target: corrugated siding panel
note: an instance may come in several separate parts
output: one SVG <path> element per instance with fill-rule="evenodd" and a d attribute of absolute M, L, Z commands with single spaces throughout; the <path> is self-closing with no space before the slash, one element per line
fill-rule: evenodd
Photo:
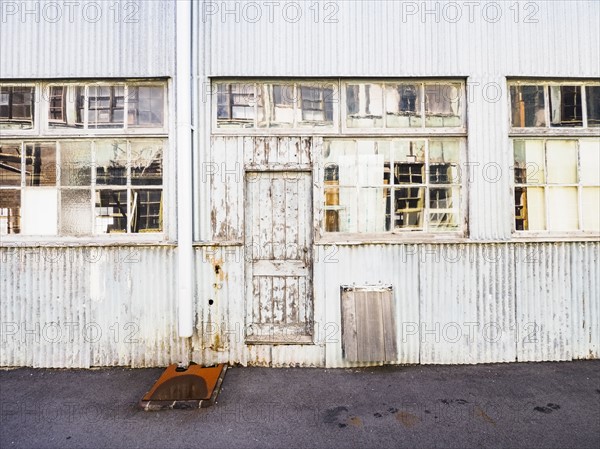
<path fill-rule="evenodd" d="M 598 289 L 598 244 L 549 244 L 517 245 L 516 250 L 516 279 L 517 323 L 519 331 L 518 348 L 518 361 L 567 360 L 574 358 L 597 358 L 600 338 L 599 313 L 600 293 Z"/>
<path fill-rule="evenodd" d="M 15 78 L 126 77 L 168 76 L 174 74 L 175 52 L 175 2 L 167 1 L 132 2 L 125 0 L 117 0 L 109 2 L 73 2 L 70 8 L 63 2 L 43 2 L 37 1 L 4 2 L 5 15 L 0 28 L 0 40 L 2 44 L 2 63 L 0 67 L 0 78 Z M 8 14 L 9 3 L 17 7 L 17 14 Z M 24 14 L 25 10 L 33 13 Z"/>
<path fill-rule="evenodd" d="M 315 265 L 315 288 L 324 295 L 326 323 L 332 325 L 331 331 L 325 336 L 326 354 L 326 362 L 328 367 L 340 367 L 363 366 L 367 364 L 346 361 L 342 356 L 341 335 L 340 285 L 393 285 L 398 351 L 398 363 L 419 363 L 419 336 L 415 329 L 419 324 L 419 262 L 417 246 L 411 245 L 366 245 L 357 247 L 349 246 L 318 246 L 319 258 Z"/>
<path fill-rule="evenodd" d="M 2 322 L 2 338 L 0 344 L 0 366 L 81 367 L 119 365 L 139 367 L 161 366 L 189 359 L 188 342 L 177 337 L 175 293 L 175 250 L 167 247 L 83 247 L 62 248 L 47 247 L 43 248 L 1 248 L 2 264 L 0 283 Z"/>
<path fill-rule="evenodd" d="M 469 19 L 469 6 L 462 2 L 452 2 L 459 6 L 462 16 L 453 23 L 454 13 L 444 2 L 435 1 L 421 2 L 377 1 L 359 2 L 343 0 L 336 2 L 299 3 L 301 15 L 298 21 L 294 22 L 294 7 L 283 3 L 274 8 L 271 18 L 267 6 L 259 1 L 261 17 L 254 21 L 254 12 L 242 2 L 231 1 L 200 4 L 199 21 L 207 20 L 204 37 L 206 76 L 440 76 L 489 74 L 495 76 L 600 76 L 600 70 L 595 62 L 600 51 L 597 23 L 600 18 L 600 3 L 592 1 L 520 2 L 518 18 L 513 3 L 495 2 L 476 2 Z M 317 18 L 310 5 L 317 5 L 320 13 Z M 499 7 L 500 17 L 495 21 L 495 7 Z M 416 14 L 409 14 L 413 7 L 419 8 Z M 438 13 L 424 14 L 438 8 Z M 202 16 L 203 6 L 209 13 Z"/>
<path fill-rule="evenodd" d="M 421 363 L 449 364 L 468 363 L 503 362 L 516 361 L 515 332 L 514 272 L 509 245 L 426 245 L 421 248 L 420 278 L 421 306 Z"/>

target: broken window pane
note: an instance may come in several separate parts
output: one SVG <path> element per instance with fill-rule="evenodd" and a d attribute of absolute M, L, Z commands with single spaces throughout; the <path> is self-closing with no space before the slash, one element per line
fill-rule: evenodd
<path fill-rule="evenodd" d="M 22 159 L 21 156 L 21 144 L 15 143 L 4 143 L 0 142 L 0 186 L 21 186 Z"/>
<path fill-rule="evenodd" d="M 333 114 L 334 88 L 333 84 L 326 84 L 322 85 L 298 85 L 300 97 L 301 119 L 298 125 L 317 126 L 333 126 Z"/>
<path fill-rule="evenodd" d="M 16 190 L 0 189 L 0 235 L 20 234 L 20 221 L 21 215 L 20 211 L 21 207 L 21 194 L 20 190 Z"/>
<path fill-rule="evenodd" d="M 386 126 L 394 128 L 422 127 L 422 105 L 421 84 L 397 84 L 395 85 L 386 85 Z"/>
<path fill-rule="evenodd" d="M 582 184 L 593 185 L 600 185 L 600 140 L 585 140 L 583 139 L 579 141 L 580 167 L 580 179 Z"/>
<path fill-rule="evenodd" d="M 56 148 L 55 143 L 33 143 L 25 145 L 26 152 L 25 157 L 25 182 L 26 186 L 55 186 L 57 175 Z"/>
<path fill-rule="evenodd" d="M 394 139 L 391 143 L 391 157 L 395 162 L 412 163 L 419 163 L 423 165 L 425 161 L 425 141 L 419 140 L 410 141 Z"/>
<path fill-rule="evenodd" d="M 127 190 L 120 190 L 104 189 L 95 191 L 95 234 L 114 233 L 127 233 L 128 201 L 128 197 Z"/>
<path fill-rule="evenodd" d="M 130 164 L 131 170 L 131 185 L 161 185 L 163 173 L 162 157 L 163 153 L 163 143 L 159 140 L 136 140 L 131 142 L 131 160 Z"/>
<path fill-rule="evenodd" d="M 69 141 L 60 143 L 60 186 L 85 186 L 91 184 L 91 142 L 87 141 Z"/>
<path fill-rule="evenodd" d="M 586 86 L 587 118 L 587 123 L 589 127 L 600 127 L 600 86 Z"/>
<path fill-rule="evenodd" d="M 91 232 L 92 217 L 91 200 L 91 190 L 62 189 L 60 195 L 61 195 L 60 214 L 60 234 L 76 236 L 89 235 Z"/>
<path fill-rule="evenodd" d="M 116 141 L 102 140 L 95 143 L 95 152 L 96 158 L 95 162 L 96 174 L 96 184 L 101 185 L 125 185 L 127 182 L 127 141 Z"/>
<path fill-rule="evenodd" d="M 551 126 L 558 127 L 583 126 L 582 113 L 581 86 L 566 86 L 549 86 L 550 96 L 550 108 Z"/>
<path fill-rule="evenodd" d="M 545 183 L 544 141 L 540 140 L 516 140 L 514 143 L 514 169 L 515 183 L 520 184 L 541 184 Z"/>
<path fill-rule="evenodd" d="M 348 84 L 346 88 L 346 126 L 350 128 L 381 128 L 383 125 L 383 91 L 381 85 L 362 83 L 360 84 Z"/>
<path fill-rule="evenodd" d="M 128 126 L 133 128 L 142 127 L 162 127 L 164 119 L 164 95 L 165 89 L 161 86 L 128 86 Z"/>
<path fill-rule="evenodd" d="M 135 233 L 142 232 L 160 232 L 162 229 L 162 190 L 156 189 L 137 189 L 132 191 L 132 215 L 131 232 Z"/>
<path fill-rule="evenodd" d="M 515 188 L 515 230 L 546 230 L 545 203 L 544 188 Z"/>
<path fill-rule="evenodd" d="M 569 184 L 578 182 L 577 169 L 577 140 L 548 140 L 546 143 L 546 155 L 548 183 L 557 184 Z"/>
<path fill-rule="evenodd" d="M 33 129 L 34 96 L 35 90 L 33 86 L 0 86 L 0 129 Z"/>
<path fill-rule="evenodd" d="M 456 127 L 462 125 L 461 112 L 461 88 L 460 84 L 435 83 L 425 83 L 425 127 Z"/>
<path fill-rule="evenodd" d="M 513 127 L 546 127 L 544 90 L 543 86 L 529 85 L 510 86 L 511 108 L 511 122 Z"/>
<path fill-rule="evenodd" d="M 254 108 L 255 104 L 254 83 L 236 84 L 217 84 L 217 126 L 220 128 L 253 128 L 255 115 Z"/>
<path fill-rule="evenodd" d="M 291 84 L 262 84 L 258 86 L 258 127 L 292 127 L 294 122 L 294 113 L 295 99 L 294 86 Z"/>
<path fill-rule="evenodd" d="M 400 229 L 423 230 L 423 219 L 424 199 L 425 189 L 421 187 L 403 187 L 394 190 L 394 200 L 393 204 L 394 210 L 394 227 Z"/>
<path fill-rule="evenodd" d="M 548 230 L 553 231 L 566 231 L 577 230 L 579 226 L 578 209 L 578 199 L 577 188 L 573 187 L 549 187 L 547 190 L 549 210 L 548 211 Z"/>
<path fill-rule="evenodd" d="M 593 231 L 597 232 L 600 231 L 600 188 L 596 187 L 586 187 L 582 189 L 582 229 L 586 231 Z"/>
<path fill-rule="evenodd" d="M 459 163 L 460 145 L 458 140 L 432 140 L 429 144 L 429 182 L 433 184 L 450 184 L 460 182 Z"/>
<path fill-rule="evenodd" d="M 431 231 L 440 230 L 450 230 L 458 228 L 459 206 L 459 187 L 451 188 L 433 188 L 429 189 L 429 223 Z"/>
<path fill-rule="evenodd" d="M 88 128 L 122 128 L 124 125 L 124 85 L 106 86 L 93 85 L 88 87 Z"/>
<path fill-rule="evenodd" d="M 48 121 L 50 129 L 69 128 L 83 128 L 85 112 L 85 87 L 80 85 L 62 85 L 60 86 L 50 86 L 49 95 L 49 102 Z"/>

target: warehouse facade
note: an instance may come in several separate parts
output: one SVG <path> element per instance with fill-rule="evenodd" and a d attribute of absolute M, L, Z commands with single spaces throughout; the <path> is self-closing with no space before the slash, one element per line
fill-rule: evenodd
<path fill-rule="evenodd" d="M 175 362 L 344 367 L 386 363 L 473 363 L 598 358 L 600 342 L 599 236 L 600 161 L 599 5 L 594 2 L 306 2 L 18 2 L 2 1 L 0 111 L 1 365 L 50 367 L 161 366 Z"/>

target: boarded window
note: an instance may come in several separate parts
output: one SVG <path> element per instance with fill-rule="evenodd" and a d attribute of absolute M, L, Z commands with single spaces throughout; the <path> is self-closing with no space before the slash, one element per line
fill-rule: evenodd
<path fill-rule="evenodd" d="M 396 328 L 393 299 L 393 291 L 391 286 L 382 286 L 355 287 L 341 286 L 342 335 L 342 344 L 343 356 L 345 360 L 356 362 L 392 362 L 398 360 L 397 347 Z"/>

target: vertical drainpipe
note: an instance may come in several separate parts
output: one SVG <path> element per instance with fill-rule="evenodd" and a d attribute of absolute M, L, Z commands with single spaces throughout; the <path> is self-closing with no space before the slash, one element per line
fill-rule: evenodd
<path fill-rule="evenodd" d="M 193 273 L 194 269 L 192 239 L 193 228 L 192 219 L 193 198 L 192 185 L 192 134 L 191 109 L 191 0 L 178 0 L 176 4 L 176 143 L 177 175 L 177 229 L 178 251 L 178 333 L 181 338 L 191 337 L 193 332 Z"/>

